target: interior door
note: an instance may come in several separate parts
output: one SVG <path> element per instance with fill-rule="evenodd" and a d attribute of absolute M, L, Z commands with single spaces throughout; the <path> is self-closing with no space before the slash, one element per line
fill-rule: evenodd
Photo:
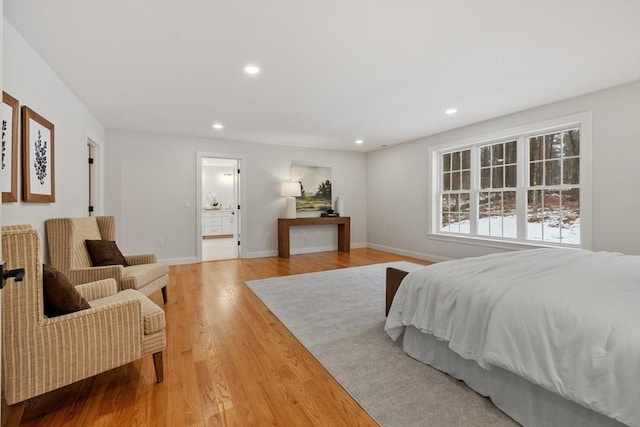
<path fill-rule="evenodd" d="M 233 216 L 233 253 L 234 257 L 238 257 L 241 242 L 240 239 L 240 206 L 239 202 L 240 198 L 239 195 L 240 187 L 239 183 L 240 179 L 240 175 L 241 161 L 237 159 L 236 166 L 234 170 L 233 181 L 233 207 L 232 212 Z"/>

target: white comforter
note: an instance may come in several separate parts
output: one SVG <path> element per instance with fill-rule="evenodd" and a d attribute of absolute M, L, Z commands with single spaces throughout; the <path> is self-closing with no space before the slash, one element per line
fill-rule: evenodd
<path fill-rule="evenodd" d="M 450 348 L 464 358 L 474 360 L 482 367 L 498 366 L 519 375 L 544 388 L 629 425 L 640 426 L 640 257 L 610 253 L 553 249 L 535 249 L 439 263 L 411 273 L 403 281 L 394 299 L 385 327 L 388 334 L 395 340 L 402 334 L 404 327 L 410 325 L 448 342 Z"/>

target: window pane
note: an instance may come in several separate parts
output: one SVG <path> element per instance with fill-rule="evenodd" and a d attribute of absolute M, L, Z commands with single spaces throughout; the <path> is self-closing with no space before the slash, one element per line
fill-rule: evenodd
<path fill-rule="evenodd" d="M 456 194 L 451 194 L 449 200 L 450 212 L 457 212 L 459 211 L 458 206 L 458 195 Z"/>
<path fill-rule="evenodd" d="M 572 158 L 563 160 L 563 184 L 579 184 L 579 158 Z"/>
<path fill-rule="evenodd" d="M 459 211 L 462 212 L 470 212 L 470 197 L 469 193 L 461 193 L 458 200 L 459 202 Z"/>
<path fill-rule="evenodd" d="M 463 171 L 461 174 L 462 183 L 461 184 L 461 189 L 466 190 L 470 189 L 470 171 Z"/>
<path fill-rule="evenodd" d="M 459 232 L 459 217 L 457 213 L 451 213 L 449 216 L 449 222 L 450 220 L 449 227 L 449 231 L 455 232 Z"/>
<path fill-rule="evenodd" d="M 561 157 L 562 149 L 562 131 L 561 133 L 557 133 L 545 135 L 545 159 L 557 158 Z"/>
<path fill-rule="evenodd" d="M 517 145 L 516 141 L 510 141 L 505 144 L 505 164 L 515 164 L 517 161 Z"/>
<path fill-rule="evenodd" d="M 461 156 L 462 154 L 462 169 L 470 169 L 471 165 L 470 164 L 470 150 L 463 150 Z"/>
<path fill-rule="evenodd" d="M 512 238 L 517 238 L 517 229 L 516 206 L 516 191 L 505 191 L 503 194 L 503 228 L 502 233 L 503 237 Z"/>
<path fill-rule="evenodd" d="M 483 167 L 490 166 L 491 162 L 491 150 L 490 146 L 484 146 L 480 148 L 481 166 Z"/>
<path fill-rule="evenodd" d="M 479 235 L 489 235 L 489 223 L 490 219 L 489 206 L 489 192 L 479 192 L 479 218 L 478 227 L 477 231 Z"/>
<path fill-rule="evenodd" d="M 561 216 L 560 191 L 558 190 L 544 190 L 543 209 L 543 240 L 549 242 L 560 242 L 560 220 Z"/>
<path fill-rule="evenodd" d="M 542 190 L 528 190 L 527 209 L 527 239 L 541 241 L 543 237 L 542 232 L 542 220 L 543 216 L 542 201 Z"/>
<path fill-rule="evenodd" d="M 542 136 L 538 136 L 529 139 L 530 149 L 530 161 L 543 160 L 543 140 Z"/>
<path fill-rule="evenodd" d="M 451 189 L 451 174 L 449 173 L 445 173 L 443 174 L 443 178 L 442 185 L 443 191 L 447 191 Z"/>
<path fill-rule="evenodd" d="M 452 178 L 451 187 L 452 190 L 458 190 L 460 189 L 460 185 L 461 173 L 459 172 L 452 172 L 451 174 Z"/>
<path fill-rule="evenodd" d="M 530 164 L 530 175 L 529 179 L 530 183 L 530 186 L 536 186 L 543 185 L 543 162 L 536 162 Z"/>
<path fill-rule="evenodd" d="M 516 215 L 516 191 L 504 191 L 503 194 L 503 213 L 506 215 Z"/>
<path fill-rule="evenodd" d="M 504 168 L 500 166 L 496 167 L 494 167 L 492 171 L 492 188 L 503 188 L 504 185 L 503 180 L 503 170 Z"/>
<path fill-rule="evenodd" d="M 470 232 L 470 215 L 467 213 L 461 213 L 459 217 L 460 224 L 460 232 L 463 233 L 469 234 Z"/>
<path fill-rule="evenodd" d="M 545 161 L 545 185 L 560 185 L 561 181 L 560 168 L 560 160 Z"/>
<path fill-rule="evenodd" d="M 443 156 L 443 171 L 449 171 L 451 170 L 450 165 L 451 167 L 451 155 L 452 154 L 448 153 Z"/>
<path fill-rule="evenodd" d="M 460 156 L 460 152 L 454 152 L 456 153 L 451 153 L 452 161 L 452 171 L 460 170 L 461 168 Z"/>
<path fill-rule="evenodd" d="M 566 157 L 579 156 L 580 152 L 580 129 L 574 129 L 566 132 L 565 131 L 565 135 L 563 147 L 563 155 Z"/>
<path fill-rule="evenodd" d="M 492 215 L 496 214 L 501 215 L 503 211 L 502 206 L 502 192 L 491 192 L 490 195 L 490 211 Z"/>
<path fill-rule="evenodd" d="M 477 230 L 477 234 L 480 235 L 486 236 L 490 235 L 490 230 L 489 226 L 490 222 L 490 217 L 489 213 L 483 213 L 479 215 L 479 220 Z"/>
<path fill-rule="evenodd" d="M 489 235 L 491 236 L 498 237 L 502 237 L 503 223 L 503 217 L 500 215 L 493 215 L 490 217 L 489 228 Z"/>
<path fill-rule="evenodd" d="M 571 244 L 580 244 L 580 207 L 579 203 L 580 199 L 580 195 L 579 188 L 566 188 L 562 190 L 561 199 L 562 212 L 561 223 L 561 239 L 562 243 Z"/>
<path fill-rule="evenodd" d="M 487 192 L 480 192 L 479 195 L 479 213 L 481 214 L 490 212 L 489 211 L 489 193 Z"/>
<path fill-rule="evenodd" d="M 447 213 L 450 211 L 449 200 L 449 195 L 447 194 L 443 194 L 442 197 L 442 211 L 443 213 Z"/>
<path fill-rule="evenodd" d="M 516 165 L 512 165 L 510 166 L 506 166 L 505 169 L 505 187 L 516 187 L 517 185 L 517 167 Z"/>
<path fill-rule="evenodd" d="M 492 165 L 500 165 L 504 163 L 504 161 L 503 144 L 501 143 L 499 144 L 494 144 L 492 147 Z"/>
<path fill-rule="evenodd" d="M 447 213 L 443 213 L 442 216 L 442 220 L 441 229 L 444 231 L 448 231 L 448 227 L 450 223 L 449 218 L 449 214 Z"/>
<path fill-rule="evenodd" d="M 489 168 L 484 168 L 482 169 L 481 170 L 481 188 L 485 189 L 486 188 L 490 188 L 491 182 L 491 169 Z"/>

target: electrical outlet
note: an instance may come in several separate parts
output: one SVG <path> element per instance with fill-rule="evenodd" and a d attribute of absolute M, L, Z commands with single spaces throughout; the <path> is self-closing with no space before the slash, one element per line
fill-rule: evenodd
<path fill-rule="evenodd" d="M 190 204 L 190 200 L 185 200 L 184 202 L 184 206 L 185 208 L 189 208 L 191 206 Z"/>
<path fill-rule="evenodd" d="M 383 229 L 383 234 L 386 238 L 387 234 L 387 230 L 385 229 Z"/>
<path fill-rule="evenodd" d="M 267 240 L 270 240 L 272 235 L 271 236 L 271 232 L 268 232 L 266 236 Z"/>
<path fill-rule="evenodd" d="M 157 246 L 163 246 L 164 242 L 163 238 L 158 238 L 156 242 L 157 244 Z"/>

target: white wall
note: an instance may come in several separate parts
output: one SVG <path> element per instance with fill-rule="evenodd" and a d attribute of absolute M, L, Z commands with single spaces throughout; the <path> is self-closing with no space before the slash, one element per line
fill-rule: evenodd
<path fill-rule="evenodd" d="M 427 189 L 430 182 L 430 173 L 427 167 L 427 146 L 478 136 L 585 111 L 592 111 L 593 201 L 593 250 L 621 251 L 628 254 L 640 254 L 640 81 L 631 83 L 558 102 L 373 152 L 368 154 L 367 240 L 370 246 L 435 260 L 480 255 L 496 251 L 500 249 L 444 241 L 427 237 L 427 214 L 429 207 Z"/>
<path fill-rule="evenodd" d="M 233 208 L 234 192 L 233 179 L 234 167 L 222 166 L 202 165 L 202 206 L 204 207 L 208 203 L 207 196 L 211 193 L 215 194 L 216 200 L 224 208 Z"/>
<path fill-rule="evenodd" d="M 3 224 L 30 224 L 38 230 L 44 243 L 44 220 L 48 218 L 86 215 L 86 199 L 85 188 L 87 169 L 87 137 L 91 137 L 94 142 L 101 145 L 104 140 L 104 128 L 57 76 L 54 72 L 28 44 L 9 22 L 4 19 L 3 38 L 3 90 L 19 100 L 20 106 L 27 105 L 55 125 L 55 185 L 56 201 L 52 203 L 3 203 Z M 21 173 L 19 173 L 18 200 L 22 200 L 22 190 Z"/>
<path fill-rule="evenodd" d="M 200 214 L 196 209 L 196 178 L 196 151 L 246 156 L 246 164 L 242 165 L 241 180 L 245 181 L 247 192 L 244 196 L 247 203 L 242 207 L 247 217 L 246 227 L 242 232 L 243 251 L 246 257 L 277 255 L 277 218 L 283 216 L 285 200 L 279 195 L 281 182 L 290 180 L 291 164 L 332 167 L 333 194 L 344 196 L 346 215 L 352 217 L 352 247 L 364 246 L 366 242 L 366 155 L 361 153 L 236 142 L 213 139 L 135 132 L 108 130 L 105 164 L 105 212 L 116 215 L 118 243 L 124 253 L 155 252 L 158 258 L 174 262 L 194 262 L 196 255 L 196 246 L 199 242 L 196 221 Z M 337 248 L 337 230 L 335 226 L 295 227 L 291 238 L 291 253 L 297 253 Z M 158 239 L 163 239 L 163 246 L 158 246 Z"/>

